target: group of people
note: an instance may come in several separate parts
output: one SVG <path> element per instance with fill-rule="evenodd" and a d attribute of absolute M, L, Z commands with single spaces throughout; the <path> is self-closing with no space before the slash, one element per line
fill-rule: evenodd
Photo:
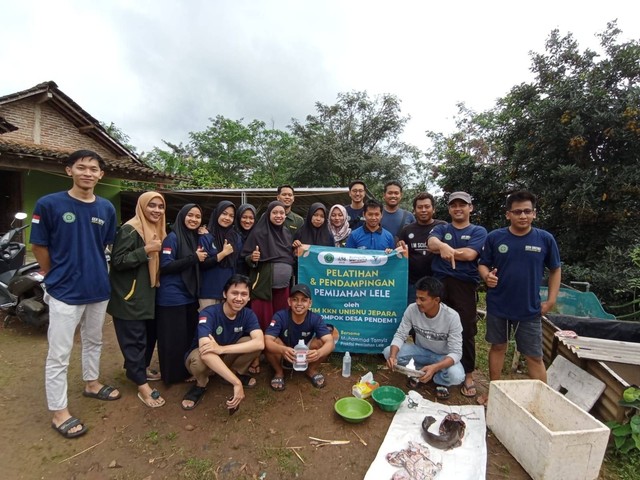
<path fill-rule="evenodd" d="M 413 199 L 413 214 L 401 208 L 402 186 L 394 181 L 384 185 L 383 204 L 367 199 L 366 185 L 357 179 L 349 185 L 350 204 L 327 207 L 315 202 L 304 218 L 293 212 L 294 190 L 289 184 L 277 188 L 277 196 L 259 219 L 254 205 L 219 202 L 205 225 L 202 207 L 194 203 L 183 206 L 167 234 L 164 195 L 154 191 L 140 194 L 133 217 L 117 229 L 114 205 L 94 194 L 94 188 L 104 174 L 105 163 L 96 152 L 81 150 L 69 155 L 65 172 L 74 180 L 70 190 L 41 197 L 34 208 L 31 238 L 32 250 L 44 273 L 50 311 L 49 344 L 45 378 L 48 406 L 53 413 L 52 428 L 68 439 L 84 434 L 88 427 L 69 412 L 67 402 L 67 372 L 75 328 L 81 325 L 84 396 L 110 402 L 122 397 L 117 388 L 99 382 L 99 364 L 105 311 L 112 315 L 127 377 L 138 386 L 138 399 L 151 409 L 163 406 L 166 400 L 150 383 L 161 379 L 166 385 L 186 381 L 194 382 L 182 399 L 182 409 L 191 410 L 203 399 L 211 375 L 216 374 L 234 387 L 226 405 L 231 413 L 238 409 L 246 388 L 255 387 L 262 357 L 274 369 L 270 387 L 278 392 L 285 389 L 285 371 L 295 360 L 295 346 L 301 339 L 308 347 L 306 375 L 315 388 L 323 388 L 326 380 L 317 367 L 335 349 L 334 330 L 312 311 L 311 291 L 305 284 L 295 284 L 296 250 L 304 244 L 379 250 L 408 250 L 409 268 L 408 307 L 391 345 L 384 352 L 390 367 L 407 364 L 412 357 L 422 374 L 410 386 L 433 380 L 442 387 L 461 384 L 463 395 L 476 396 L 472 373 L 475 367 L 476 288 L 481 276 L 489 289 L 487 339 L 491 342 L 490 365 L 492 379 L 500 374 L 509 327 L 514 328 L 521 352 L 527 357 L 530 375 L 543 378 L 542 356 L 532 339 L 540 326 L 540 317 L 553 305 L 559 285 L 559 256 L 552 236 L 530 225 L 535 216 L 535 197 L 526 191 L 511 195 L 507 201 L 507 217 L 511 226 L 491 233 L 470 223 L 471 197 L 463 191 L 449 196 L 450 223 L 434 219 L 434 197 L 424 192 Z M 548 301 L 541 306 L 537 291 L 545 265 L 551 270 Z M 109 273 L 103 249 L 112 244 L 111 268 Z M 157 343 L 159 371 L 151 369 L 151 360 Z"/>

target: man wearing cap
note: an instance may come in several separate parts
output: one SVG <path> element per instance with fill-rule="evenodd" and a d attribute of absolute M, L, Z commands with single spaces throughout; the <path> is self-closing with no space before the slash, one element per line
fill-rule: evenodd
<path fill-rule="evenodd" d="M 433 275 L 444 283 L 445 291 L 443 302 L 458 312 L 463 328 L 463 349 L 461 362 L 465 372 L 465 380 L 461 388 L 462 396 L 475 397 L 477 392 L 473 377 L 475 366 L 475 336 L 477 332 L 476 301 L 476 290 L 480 280 L 477 261 L 487 236 L 486 228 L 470 223 L 470 217 L 473 207 L 471 196 L 467 192 L 458 191 L 451 194 L 448 200 L 448 208 L 451 219 L 451 224 L 437 226 L 431 233 L 428 240 L 429 249 L 436 254 L 432 264 Z"/>
<path fill-rule="evenodd" d="M 277 188 L 277 200 L 283 203 L 285 207 L 285 217 L 284 226 L 291 232 L 292 238 L 298 230 L 304 225 L 304 218 L 292 211 L 292 206 L 295 199 L 294 190 L 292 186 L 288 185 L 282 185 Z"/>
<path fill-rule="evenodd" d="M 312 301 L 309 287 L 304 284 L 297 284 L 291 289 L 288 301 L 289 308 L 276 312 L 270 324 L 265 331 L 265 355 L 275 372 L 270 384 L 272 389 L 276 391 L 281 391 L 285 389 L 284 373 L 283 365 L 293 364 L 295 360 L 295 353 L 294 346 L 298 344 L 299 340 L 303 340 L 309 349 L 307 355 L 308 367 L 305 373 L 315 388 L 323 388 L 325 384 L 325 378 L 318 370 L 320 363 L 326 359 L 334 349 L 335 345 L 331 330 L 320 315 L 310 311 Z"/>
<path fill-rule="evenodd" d="M 366 194 L 366 186 L 364 182 L 360 180 L 354 180 L 349 185 L 349 190 L 348 194 L 351 199 L 351 203 L 344 206 L 347 212 L 347 220 L 352 231 L 364 224 L 363 209 L 364 211 L 364 201 Z"/>

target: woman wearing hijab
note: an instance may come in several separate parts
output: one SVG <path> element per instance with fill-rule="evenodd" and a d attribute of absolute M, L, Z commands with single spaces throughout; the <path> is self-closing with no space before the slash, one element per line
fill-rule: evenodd
<path fill-rule="evenodd" d="M 284 203 L 277 201 L 273 201 L 268 206 L 267 210 L 250 233 L 244 245 L 241 255 L 249 264 L 252 283 L 251 300 L 251 307 L 256 314 L 263 332 L 267 327 L 273 318 L 274 312 L 286 308 L 288 304 L 289 288 L 293 272 L 294 261 L 291 235 L 288 229 L 284 227 L 284 221 L 286 216 Z"/>
<path fill-rule="evenodd" d="M 312 204 L 308 211 L 304 224 L 301 229 L 297 231 L 292 245 L 296 248 L 303 244 L 326 246 L 334 246 L 335 242 L 333 237 L 327 225 L 327 209 L 322 203 L 318 202 Z"/>
<path fill-rule="evenodd" d="M 107 311 L 112 315 L 119 345 L 124 358 L 125 375 L 138 386 L 138 397 L 147 407 L 154 408 L 163 406 L 165 402 L 158 391 L 149 387 L 147 367 L 150 363 L 156 339 L 155 316 L 156 288 L 159 284 L 159 252 L 166 236 L 165 223 L 165 199 L 156 191 L 142 193 L 138 199 L 134 216 L 119 229 L 112 249 L 110 274 L 111 288 L 111 296 Z"/>
<path fill-rule="evenodd" d="M 235 223 L 235 229 L 238 233 L 240 238 L 240 246 L 237 252 L 241 252 L 248 236 L 255 224 L 257 214 L 256 209 L 252 204 L 243 204 L 237 209 Z M 238 254 L 237 259 L 236 273 L 249 276 L 249 268 L 244 258 Z"/>
<path fill-rule="evenodd" d="M 201 264 L 201 277 L 199 299 L 200 310 L 210 305 L 221 303 L 223 296 L 223 288 L 230 277 L 234 274 L 241 246 L 240 235 L 233 229 L 236 209 L 231 201 L 221 201 L 211 215 L 208 225 L 208 233 L 199 236 L 199 244 L 208 255 L 207 259 Z"/>
<path fill-rule="evenodd" d="M 334 238 L 334 245 L 337 247 L 345 247 L 347 240 L 351 233 L 351 229 L 349 225 L 347 212 L 344 206 L 337 204 L 332 206 L 329 212 L 329 229 Z"/>
<path fill-rule="evenodd" d="M 184 364 L 185 356 L 190 347 L 195 334 L 198 318 L 199 265 L 209 256 L 198 244 L 198 232 L 202 219 L 202 210 L 197 204 L 187 204 L 179 212 L 172 229 L 163 242 L 160 261 L 160 285 L 156 297 L 156 316 L 158 331 L 158 354 L 163 381 L 167 384 L 183 381 L 189 376 Z"/>

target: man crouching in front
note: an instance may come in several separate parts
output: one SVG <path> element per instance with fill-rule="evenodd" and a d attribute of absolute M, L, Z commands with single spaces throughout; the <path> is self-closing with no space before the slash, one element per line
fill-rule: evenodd
<path fill-rule="evenodd" d="M 245 396 L 244 387 L 251 388 L 256 385 L 256 380 L 246 373 L 252 362 L 264 348 L 264 336 L 254 312 L 246 307 L 250 297 L 250 281 L 248 277 L 236 274 L 229 279 L 223 289 L 224 303 L 209 306 L 200 311 L 198 329 L 191 349 L 186 358 L 186 369 L 196 378 L 196 383 L 183 398 L 182 409 L 193 410 L 205 394 L 210 375 L 217 374 L 233 386 L 233 396 L 225 403 L 231 414 L 236 411 Z"/>

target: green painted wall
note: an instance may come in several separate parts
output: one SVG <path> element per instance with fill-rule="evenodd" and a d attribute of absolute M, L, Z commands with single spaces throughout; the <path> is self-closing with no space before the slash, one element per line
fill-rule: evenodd
<path fill-rule="evenodd" d="M 70 190 L 72 183 L 70 177 L 60 174 L 53 174 L 32 170 L 22 173 L 23 196 L 22 203 L 24 211 L 30 216 L 25 222 L 30 221 L 31 216 L 36 202 L 39 198 L 47 194 L 56 192 Z M 96 187 L 95 192 L 98 195 L 111 201 L 116 209 L 118 221 L 120 221 L 121 216 L 120 207 L 120 201 L 121 181 L 116 179 L 109 179 L 103 178 Z M 28 239 L 30 234 L 30 229 L 27 229 L 25 238 Z"/>

